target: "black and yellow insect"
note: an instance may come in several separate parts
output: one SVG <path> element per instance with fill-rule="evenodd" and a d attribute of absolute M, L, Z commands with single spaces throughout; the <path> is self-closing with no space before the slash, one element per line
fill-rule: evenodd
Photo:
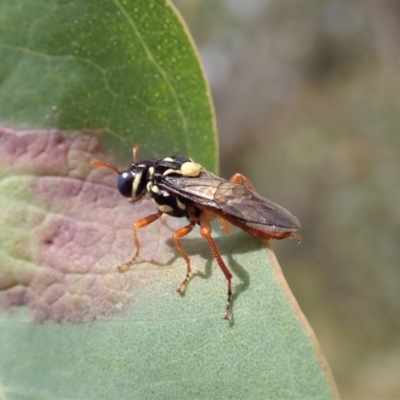
<path fill-rule="evenodd" d="M 137 230 L 146 226 L 158 219 L 164 214 L 175 217 L 187 217 L 189 224 L 177 230 L 173 234 L 174 243 L 187 264 L 186 276 L 176 291 L 182 293 L 192 274 L 190 259 L 178 240 L 191 232 L 195 225 L 199 225 L 201 236 L 206 239 L 218 263 L 228 282 L 226 310 L 224 318 L 229 320 L 232 291 L 231 285 L 232 275 L 222 258 L 211 235 L 211 221 L 218 217 L 222 220 L 225 231 L 229 229 L 226 221 L 261 239 L 283 239 L 291 236 L 300 242 L 300 236 L 294 233 L 300 226 L 299 220 L 284 208 L 260 196 L 250 181 L 244 175 L 236 174 L 228 181 L 209 172 L 189 158 L 181 156 L 175 156 L 158 159 L 142 161 L 137 161 L 138 145 L 132 149 L 134 162 L 129 169 L 121 172 L 113 166 L 105 162 L 96 161 L 91 164 L 95 167 L 107 167 L 112 169 L 118 174 L 117 185 L 120 194 L 128 198 L 134 203 L 148 194 L 156 207 L 157 212 L 137 221 L 133 227 L 133 239 L 136 246 L 136 252 L 132 259 L 118 267 L 121 272 L 127 270 L 134 262 L 140 253 L 141 245 L 138 239 Z"/>

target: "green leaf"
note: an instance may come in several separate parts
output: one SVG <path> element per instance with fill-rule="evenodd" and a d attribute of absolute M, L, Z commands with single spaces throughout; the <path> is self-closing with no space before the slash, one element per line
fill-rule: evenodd
<path fill-rule="evenodd" d="M 0 312 L 0 398 L 164 399 L 169 398 L 330 398 L 336 395 L 330 376 L 304 317 L 291 299 L 272 251 L 260 248 L 258 240 L 241 232 L 216 238 L 216 244 L 233 273 L 234 294 L 232 323 L 222 320 L 226 296 L 226 281 L 204 240 L 197 237 L 184 238 L 181 242 L 191 259 L 194 274 L 183 297 L 174 291 L 186 274 L 186 266 L 169 238 L 180 222 L 177 218 L 156 222 L 140 231 L 141 257 L 126 273 L 118 273 L 116 266 L 130 258 L 134 251 L 131 232 L 132 223 L 155 211 L 149 200 L 133 205 L 119 195 L 115 187 L 115 174 L 110 170 L 91 169 L 90 161 L 111 158 L 117 163 L 130 162 L 132 143 L 141 143 L 141 158 L 179 153 L 192 156 L 209 169 L 216 168 L 214 123 L 208 91 L 194 50 L 182 24 L 170 5 L 161 1 L 9 1 L 0 3 L 0 121 L 9 128 L 0 127 L 0 303 L 4 309 Z"/>
<path fill-rule="evenodd" d="M 161 1 L 137 0 L 98 0 L 54 1 L 5 0 L 0 3 L 0 120 L 8 126 L 34 128 L 59 128 L 63 130 L 101 131 L 103 148 L 110 150 L 126 163 L 131 161 L 129 151 L 120 152 L 136 143 L 140 144 L 142 157 L 169 155 L 179 153 L 194 158 L 208 169 L 216 170 L 215 127 L 208 90 L 195 50 L 178 16 L 168 3 Z"/>
<path fill-rule="evenodd" d="M 2 332 L 0 346 L 2 357 L 1 374 L 6 394 L 13 398 L 17 394 L 30 398 L 39 393 L 44 397 L 63 398 L 107 399 L 116 398 L 152 399 L 179 398 L 183 399 L 232 398 L 333 398 L 333 393 L 320 360 L 307 333 L 294 312 L 284 293 L 270 262 L 256 240 L 250 240 L 242 233 L 236 233 L 216 242 L 235 275 L 235 293 L 234 322 L 231 326 L 221 319 L 226 288 L 223 276 L 210 261 L 210 252 L 205 243 L 199 239 L 184 240 L 184 247 L 200 256 L 192 256 L 195 269 L 206 273 L 203 277 L 194 277 L 183 299 L 175 293 L 176 284 L 182 279 L 185 267 L 180 261 L 172 267 L 153 267 L 149 270 L 147 265 L 138 265 L 124 277 L 129 281 L 142 280 L 134 286 L 132 303 L 126 312 L 87 324 L 53 324 L 31 325 L 25 312 L 3 315 L 0 324 Z"/>

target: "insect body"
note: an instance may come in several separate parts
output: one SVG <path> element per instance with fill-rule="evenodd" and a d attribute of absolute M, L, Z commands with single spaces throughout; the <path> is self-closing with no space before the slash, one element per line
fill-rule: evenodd
<path fill-rule="evenodd" d="M 189 158 L 181 156 L 174 156 L 161 159 L 142 161 L 137 160 L 138 146 L 133 149 L 134 162 L 129 169 L 121 172 L 113 166 L 104 162 L 92 162 L 93 167 L 108 167 L 118 173 L 117 186 L 120 194 L 130 199 L 131 202 L 136 202 L 148 194 L 156 206 L 157 212 L 146 217 L 136 222 L 133 227 L 133 239 L 136 246 L 136 252 L 132 259 L 118 267 L 121 272 L 127 270 L 139 255 L 141 247 L 136 231 L 146 226 L 158 219 L 164 214 L 175 217 L 186 217 L 189 223 L 172 234 L 175 245 L 187 264 L 187 270 L 185 278 L 179 286 L 177 292 L 182 293 L 191 276 L 191 265 L 189 257 L 180 244 L 179 239 L 190 233 L 195 226 L 199 224 L 201 236 L 206 239 L 218 263 L 228 282 L 226 310 L 224 318 L 229 319 L 232 293 L 231 282 L 232 276 L 221 256 L 211 235 L 211 227 L 210 222 L 217 217 L 221 218 L 223 223 L 227 221 L 247 232 L 262 239 L 283 239 L 291 236 L 300 242 L 300 237 L 294 233 L 300 226 L 298 219 L 282 207 L 260 196 L 247 178 L 240 174 L 236 174 L 228 181 L 209 172 Z"/>

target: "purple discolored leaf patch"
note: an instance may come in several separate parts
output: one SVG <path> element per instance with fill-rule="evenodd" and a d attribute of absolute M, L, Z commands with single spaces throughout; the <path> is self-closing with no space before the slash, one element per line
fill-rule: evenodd
<path fill-rule="evenodd" d="M 150 282 L 154 273 L 160 270 L 156 264 L 165 264 L 175 257 L 174 249 L 165 243 L 172 231 L 164 222 L 156 222 L 138 234 L 143 245 L 140 261 L 150 261 L 148 274 L 135 273 L 134 268 L 123 275 L 117 271 L 116 266 L 131 257 L 134 252 L 131 230 L 133 223 L 138 219 L 155 211 L 148 200 L 133 205 L 119 195 L 115 185 L 116 175 L 106 169 L 91 169 L 91 160 L 105 160 L 105 155 L 101 153 L 98 135 L 77 132 L 71 133 L 38 130 L 20 131 L 0 127 L 0 244 L 0 304 L 7 308 L 24 305 L 30 308 L 36 321 L 47 320 L 81 322 L 94 319 L 122 309 L 134 299 L 136 285 Z"/>

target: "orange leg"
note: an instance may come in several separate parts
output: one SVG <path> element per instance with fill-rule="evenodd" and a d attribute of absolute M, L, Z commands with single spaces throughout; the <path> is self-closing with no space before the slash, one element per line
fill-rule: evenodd
<path fill-rule="evenodd" d="M 217 262 L 225 276 L 228 282 L 227 299 L 226 310 L 225 314 L 223 318 L 229 320 L 230 311 L 231 305 L 232 289 L 231 284 L 232 275 L 228 268 L 225 264 L 219 252 L 211 235 L 211 227 L 208 221 L 203 221 L 202 222 L 200 218 L 200 233 L 202 237 L 206 239 L 217 261 Z"/>
<path fill-rule="evenodd" d="M 231 233 L 231 229 L 229 223 L 224 219 L 220 217 L 221 225 L 221 226 L 225 232 L 226 234 L 230 234 Z"/>
<path fill-rule="evenodd" d="M 178 287 L 177 290 L 181 295 L 183 292 L 185 287 L 189 281 L 192 272 L 191 269 L 191 264 L 189 256 L 187 254 L 182 247 L 178 239 L 183 237 L 190 233 L 194 227 L 194 223 L 190 223 L 190 224 L 175 231 L 173 235 L 173 239 L 178 250 L 181 255 L 185 260 L 187 265 L 187 270 L 186 277 Z"/>
<path fill-rule="evenodd" d="M 230 181 L 234 183 L 241 184 L 242 184 L 248 188 L 249 190 L 256 191 L 255 187 L 247 177 L 239 173 L 235 173 L 231 178 Z"/>
<path fill-rule="evenodd" d="M 118 266 L 119 273 L 120 272 L 126 272 L 129 268 L 134 262 L 135 260 L 139 255 L 141 247 L 137 234 L 137 230 L 142 228 L 150 224 L 160 218 L 163 214 L 160 212 L 153 214 L 141 219 L 135 223 L 132 230 L 133 238 L 134 243 L 136 247 L 136 252 L 134 256 L 133 256 L 131 260 Z"/>

